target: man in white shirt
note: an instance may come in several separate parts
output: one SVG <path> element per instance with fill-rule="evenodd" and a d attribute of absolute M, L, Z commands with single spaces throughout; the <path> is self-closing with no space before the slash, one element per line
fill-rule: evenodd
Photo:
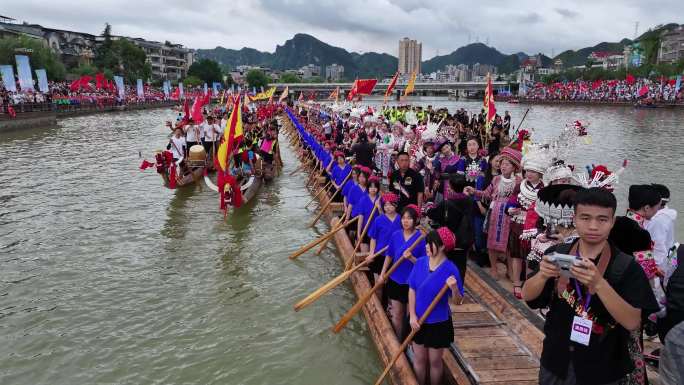
<path fill-rule="evenodd" d="M 174 161 L 179 164 L 183 161 L 186 150 L 186 140 L 184 136 L 181 128 L 176 128 L 174 134 L 171 138 L 169 143 L 166 148 L 172 152 Z"/>
<path fill-rule="evenodd" d="M 203 125 L 204 141 L 204 145 L 205 149 L 208 154 L 213 154 L 218 147 L 218 142 L 220 135 L 220 129 L 214 117 L 210 116 L 207 120 Z"/>
<path fill-rule="evenodd" d="M 185 126 L 185 130 L 187 146 L 188 150 L 194 145 L 196 145 L 200 143 L 202 135 L 201 128 L 199 125 L 195 125 L 191 119 L 190 122 Z"/>
<path fill-rule="evenodd" d="M 677 211 L 668 207 L 667 204 L 670 198 L 670 191 L 665 185 L 658 184 L 651 185 L 657 190 L 661 197 L 661 207 L 655 215 L 650 220 L 646 225 L 646 229 L 650 233 L 654 246 L 653 254 L 659 269 L 662 271 L 666 270 L 666 263 L 668 254 L 675 243 L 675 227 L 677 215 Z"/>

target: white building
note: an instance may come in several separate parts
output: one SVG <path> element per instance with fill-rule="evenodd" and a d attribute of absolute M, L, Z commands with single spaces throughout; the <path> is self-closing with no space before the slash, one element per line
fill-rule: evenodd
<path fill-rule="evenodd" d="M 308 65 L 301 67 L 298 71 L 302 78 L 303 79 L 309 79 L 313 77 L 316 77 L 321 76 L 321 67 L 314 64 L 308 64 Z"/>
<path fill-rule="evenodd" d="M 325 72 L 325 76 L 327 81 L 335 82 L 338 81 L 343 78 L 344 74 L 344 66 L 333 63 L 333 64 L 326 67 Z"/>

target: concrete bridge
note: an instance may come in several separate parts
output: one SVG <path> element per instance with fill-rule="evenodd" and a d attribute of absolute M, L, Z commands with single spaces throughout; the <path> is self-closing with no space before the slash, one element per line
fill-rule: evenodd
<path fill-rule="evenodd" d="M 416 82 L 414 86 L 414 91 L 413 95 L 420 96 L 435 96 L 439 95 L 470 96 L 483 92 L 486 87 L 486 82 Z M 301 91 L 307 93 L 314 92 L 319 97 L 327 95 L 338 87 L 340 88 L 340 98 L 352 88 L 353 83 L 270 83 L 270 87 L 276 86 L 278 90 L 282 90 L 287 86 L 291 94 L 295 94 Z M 392 98 L 398 99 L 403 92 L 407 85 L 407 82 L 398 82 L 395 86 Z M 380 82 L 375 85 L 373 95 L 383 95 L 388 86 L 389 82 Z M 504 81 L 493 81 L 492 85 L 495 90 L 501 88 L 507 87 L 509 83 Z"/>
<path fill-rule="evenodd" d="M 485 82 L 416 82 L 414 86 L 416 94 L 451 93 L 455 93 L 484 91 L 486 84 Z M 275 86 L 278 90 L 282 90 L 287 86 L 289 91 L 296 92 L 301 91 L 312 92 L 331 92 L 339 86 L 341 91 L 349 91 L 354 83 L 270 83 L 269 87 Z M 375 87 L 374 94 L 384 94 L 389 82 L 379 83 Z M 495 89 L 507 87 L 509 83 L 504 81 L 493 81 L 491 86 Z M 395 92 L 399 91 L 402 92 L 408 86 L 406 82 L 398 82 L 395 87 Z"/>

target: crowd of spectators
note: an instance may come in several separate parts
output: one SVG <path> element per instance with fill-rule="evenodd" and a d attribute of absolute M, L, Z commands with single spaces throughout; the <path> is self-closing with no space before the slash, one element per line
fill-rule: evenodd
<path fill-rule="evenodd" d="M 20 91 L 19 83 L 16 86 L 17 92 L 8 90 L 0 80 L 0 115 L 5 114 L 13 115 L 17 113 L 35 111 L 45 111 L 61 109 L 86 107 L 95 108 L 103 108 L 111 106 L 157 102 L 173 99 L 178 99 L 178 93 L 176 88 L 171 89 L 167 97 L 162 88 L 149 85 L 144 85 L 144 95 L 139 97 L 135 86 L 126 85 L 123 99 L 116 88 L 107 89 L 103 87 L 98 89 L 91 84 L 74 91 L 69 82 L 48 82 L 49 92 L 44 93 L 38 90 L 38 86 L 34 91 Z M 184 91 L 185 97 L 193 97 L 204 93 L 203 87 L 186 87 Z"/>
<path fill-rule="evenodd" d="M 628 78 L 624 80 L 603 80 L 587 81 L 581 80 L 551 83 L 551 84 L 529 82 L 522 85 L 520 95 L 527 99 L 543 101 L 568 101 L 624 103 L 663 103 L 667 104 L 680 103 L 684 100 L 684 87 L 677 88 L 676 80 L 663 78 L 659 80 L 638 79 Z"/>

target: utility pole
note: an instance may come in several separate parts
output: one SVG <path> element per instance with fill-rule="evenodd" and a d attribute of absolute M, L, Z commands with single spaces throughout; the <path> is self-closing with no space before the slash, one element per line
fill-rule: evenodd
<path fill-rule="evenodd" d="M 635 23 L 634 40 L 636 40 L 638 36 L 638 33 L 639 21 L 636 21 Z"/>

